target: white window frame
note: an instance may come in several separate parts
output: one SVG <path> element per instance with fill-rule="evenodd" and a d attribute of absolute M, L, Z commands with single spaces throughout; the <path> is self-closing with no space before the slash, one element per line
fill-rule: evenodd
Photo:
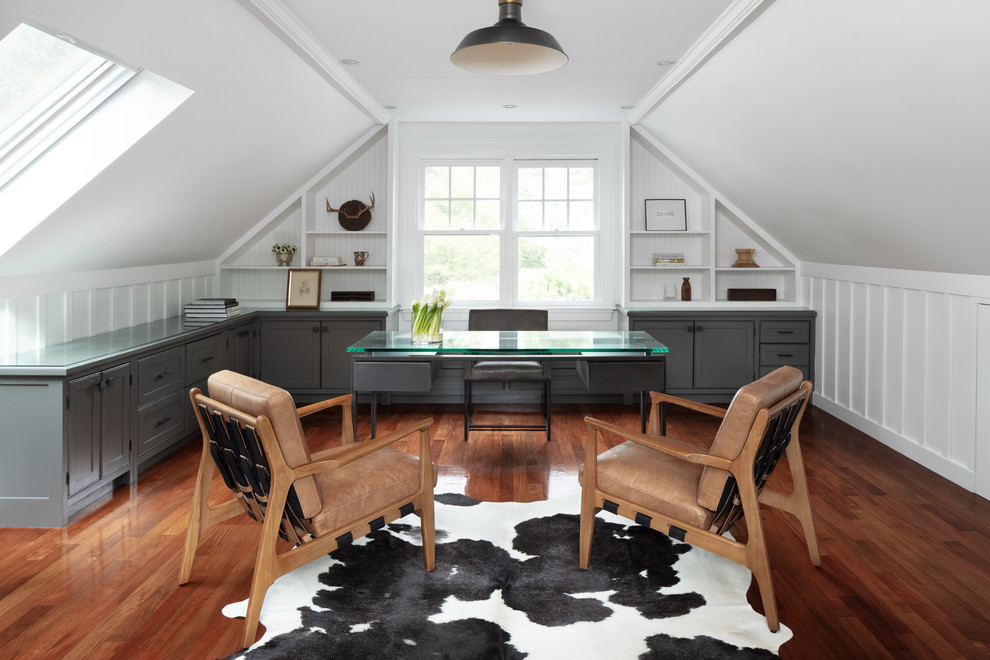
<path fill-rule="evenodd" d="M 29 18 L 22 24 L 68 43 L 101 59 L 81 69 L 29 109 L 0 134 L 0 191 L 8 184 L 73 130 L 138 73 L 139 69 L 128 65 L 100 50 L 75 38 Z"/>
<path fill-rule="evenodd" d="M 544 307 L 601 307 L 606 296 L 600 270 L 601 233 L 601 175 L 598 159 L 593 157 L 525 158 L 506 156 L 498 159 L 491 158 L 425 157 L 418 161 L 416 193 L 417 204 L 416 227 L 418 254 L 423 256 L 425 249 L 425 237 L 433 235 L 447 236 L 494 235 L 499 238 L 499 299 L 454 300 L 454 306 L 494 306 L 517 307 L 537 305 Z M 594 298 L 586 301 L 525 301 L 518 298 L 518 243 L 523 237 L 585 236 L 594 238 Z M 518 173 L 520 166 L 549 167 L 557 166 L 590 167 L 595 170 L 593 228 L 579 230 L 520 230 L 518 215 Z M 425 173 L 428 167 L 449 167 L 499 167 L 501 171 L 500 181 L 501 193 L 500 223 L 498 229 L 425 229 Z M 424 282 L 424 263 L 420 257 L 416 277 L 420 283 Z"/>

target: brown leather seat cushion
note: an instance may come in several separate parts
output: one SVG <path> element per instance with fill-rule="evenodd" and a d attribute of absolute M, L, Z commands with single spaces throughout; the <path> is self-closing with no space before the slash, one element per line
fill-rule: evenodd
<path fill-rule="evenodd" d="M 324 509 L 311 518 L 312 533 L 319 536 L 350 524 L 383 508 L 412 497 L 418 492 L 420 467 L 419 458 L 386 447 L 329 472 L 323 472 L 316 475 L 323 498 Z M 330 458 L 335 451 L 317 453 L 316 458 Z M 433 485 L 437 480 L 437 468 L 433 465 Z"/>
<path fill-rule="evenodd" d="M 659 512 L 690 525 L 705 528 L 709 526 L 713 513 L 698 505 L 698 486 L 703 467 L 680 460 L 631 441 L 627 441 L 598 455 L 598 487 L 602 490 L 641 506 L 646 510 Z M 583 485 L 584 469 L 583 465 L 579 473 L 579 479 Z"/>
<path fill-rule="evenodd" d="M 712 455 L 728 459 L 735 459 L 741 451 L 757 414 L 761 409 L 771 407 L 798 389 L 803 381 L 801 370 L 788 366 L 783 366 L 754 382 L 744 386 L 738 390 L 731 403 L 716 436 L 710 451 Z M 697 497 L 698 504 L 707 509 L 715 510 L 730 474 L 724 470 L 706 467 L 701 478 Z"/>
<path fill-rule="evenodd" d="M 274 430 L 286 464 L 294 468 L 311 461 L 310 452 L 294 401 L 288 391 L 229 370 L 214 372 L 208 379 L 208 391 L 211 398 L 254 417 L 265 415 L 271 423 Z M 323 506 L 315 477 L 310 476 L 297 480 L 294 485 L 304 517 L 310 518 L 320 512 Z"/>

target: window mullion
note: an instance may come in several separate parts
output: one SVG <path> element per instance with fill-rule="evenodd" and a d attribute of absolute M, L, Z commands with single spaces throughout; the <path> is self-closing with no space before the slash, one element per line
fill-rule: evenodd
<path fill-rule="evenodd" d="M 502 168 L 503 176 L 502 196 L 503 200 L 503 215 L 504 219 L 502 231 L 501 250 L 501 278 L 503 287 L 501 297 L 503 305 L 514 306 L 518 300 L 518 226 L 518 189 L 516 167 L 516 163 L 511 157 L 507 157 L 503 162 Z"/>

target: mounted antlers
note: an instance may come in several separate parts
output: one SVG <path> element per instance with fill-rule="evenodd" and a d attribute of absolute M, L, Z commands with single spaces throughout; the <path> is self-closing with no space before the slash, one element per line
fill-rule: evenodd
<path fill-rule="evenodd" d="M 341 209 L 336 209 L 332 208 L 327 197 L 326 199 L 326 208 L 327 212 L 336 212 L 349 219 L 357 219 L 363 214 L 371 209 L 375 207 L 375 197 L 373 191 L 370 195 L 371 205 L 366 205 L 356 200 L 352 200 L 342 204 Z"/>

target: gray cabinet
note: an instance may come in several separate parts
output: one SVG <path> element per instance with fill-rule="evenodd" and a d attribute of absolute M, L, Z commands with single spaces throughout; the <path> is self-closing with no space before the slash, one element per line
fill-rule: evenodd
<path fill-rule="evenodd" d="M 801 369 L 806 379 L 812 379 L 813 349 L 813 336 L 812 321 L 804 320 L 781 320 L 779 321 L 764 321 L 760 323 L 759 376 L 764 375 L 783 365 L 789 365 Z"/>
<path fill-rule="evenodd" d="M 385 329 L 385 314 L 337 315 L 333 318 L 315 314 L 295 319 L 262 319 L 259 324 L 259 364 L 260 379 L 296 393 L 345 393 L 350 391 L 351 358 L 346 351 L 347 347 L 371 332 Z"/>
<path fill-rule="evenodd" d="M 353 320 L 349 321 L 324 322 L 322 330 L 321 355 L 321 388 L 334 391 L 349 392 L 351 385 L 351 358 L 345 349 L 371 332 L 384 329 L 384 322 L 375 320 Z"/>
<path fill-rule="evenodd" d="M 197 435 L 188 393 L 191 386 L 203 386 L 211 372 L 227 367 L 256 377 L 259 366 L 257 328 L 262 319 L 281 331 L 269 336 L 267 369 L 281 368 L 284 376 L 293 376 L 311 366 L 316 376 L 299 389 L 303 397 L 321 397 L 323 386 L 342 393 L 349 390 L 349 359 L 344 348 L 368 331 L 385 329 L 392 310 L 382 308 L 377 311 L 298 313 L 254 310 L 239 318 L 204 327 L 190 328 L 182 317 L 169 318 L 12 356 L 0 365 L 0 425 L 9 432 L 0 437 L 0 527 L 64 527 L 69 517 L 126 483 L 135 483 L 141 470 Z M 316 339 L 314 343 L 299 342 L 304 331 Z M 304 350 L 291 357 L 300 344 Z"/>
<path fill-rule="evenodd" d="M 231 329 L 226 332 L 226 368 L 242 374 L 254 377 L 256 373 L 255 362 L 255 325 L 253 321 Z"/>
<path fill-rule="evenodd" d="M 125 472 L 131 462 L 129 426 L 130 412 L 130 364 L 126 363 L 70 380 L 67 387 L 66 418 L 68 433 L 67 462 L 67 484 L 69 496 L 101 480 Z"/>
<path fill-rule="evenodd" d="M 296 390 L 319 389 L 321 369 L 321 322 L 317 320 L 294 321 L 266 320 L 260 323 L 259 333 L 260 379 L 288 390 Z"/>
<path fill-rule="evenodd" d="M 629 330 L 645 330 L 669 348 L 666 369 L 667 392 L 700 400 L 728 401 L 739 387 L 785 364 L 800 367 L 807 378 L 812 378 L 814 324 L 815 312 L 810 310 L 777 311 L 701 310 L 694 312 L 677 310 L 669 311 L 627 311 Z"/>
<path fill-rule="evenodd" d="M 755 322 L 751 320 L 708 320 L 650 321 L 644 320 L 631 325 L 631 329 L 647 331 L 670 349 L 667 359 L 666 383 L 668 392 L 675 393 L 682 390 L 734 390 L 753 379 L 755 372 L 754 348 Z"/>
<path fill-rule="evenodd" d="M 182 391 L 185 381 L 185 349 L 182 345 L 138 359 L 136 430 L 138 459 L 143 459 L 152 451 L 176 436 L 185 429 L 184 410 L 182 406 Z"/>

